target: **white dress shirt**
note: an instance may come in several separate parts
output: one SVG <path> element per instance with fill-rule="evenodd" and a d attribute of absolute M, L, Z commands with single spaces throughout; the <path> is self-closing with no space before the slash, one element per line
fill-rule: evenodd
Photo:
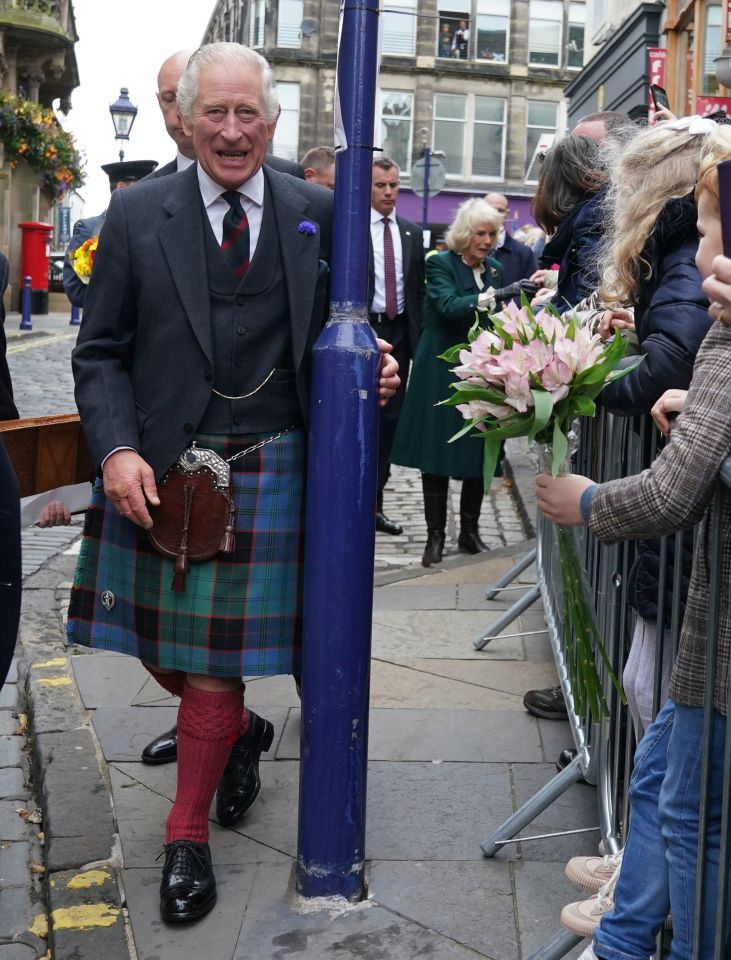
<path fill-rule="evenodd" d="M 250 252 L 249 261 L 253 260 L 262 224 L 265 181 L 261 167 L 255 175 L 237 188 L 241 197 L 241 201 L 249 223 L 249 244 Z M 217 241 L 220 246 L 223 236 L 223 219 L 230 207 L 222 195 L 226 189 L 217 183 L 198 165 L 197 171 L 200 190 L 206 212 L 212 229 Z"/>
<path fill-rule="evenodd" d="M 374 272 L 374 294 L 370 307 L 371 313 L 385 313 L 386 306 L 385 297 L 384 260 L 383 238 L 385 227 L 383 221 L 384 215 L 371 208 L 371 239 L 373 252 Z M 388 216 L 394 252 L 397 294 L 398 312 L 403 313 L 405 306 L 403 255 L 400 231 L 396 219 L 395 212 L 391 212 Z"/>
<path fill-rule="evenodd" d="M 183 154 L 178 149 L 176 157 L 176 165 L 178 173 L 182 172 L 194 163 L 196 161 L 188 157 Z"/>

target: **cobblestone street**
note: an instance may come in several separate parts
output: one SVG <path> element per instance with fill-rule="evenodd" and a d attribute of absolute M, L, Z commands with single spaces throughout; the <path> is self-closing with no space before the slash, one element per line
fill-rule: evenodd
<path fill-rule="evenodd" d="M 7 318 L 8 358 L 16 402 L 22 418 L 69 412 L 75 409 L 70 358 L 78 328 L 69 327 L 68 316 L 59 313 L 35 318 L 33 334 L 19 334 L 17 313 Z M 419 471 L 395 466 L 385 492 L 384 507 L 386 515 L 403 525 L 404 533 L 399 538 L 379 533 L 376 538 L 375 571 L 387 571 L 419 566 L 427 535 L 423 514 L 421 480 Z M 480 525 L 482 538 L 491 549 L 518 544 L 525 538 L 524 528 L 507 481 L 496 480 L 489 496 L 484 499 Z M 81 519 L 76 519 L 72 528 L 43 531 L 34 528 L 24 531 L 24 573 L 25 577 L 78 535 Z M 456 540 L 459 530 L 459 482 L 452 480 L 445 557 L 457 554 Z"/>

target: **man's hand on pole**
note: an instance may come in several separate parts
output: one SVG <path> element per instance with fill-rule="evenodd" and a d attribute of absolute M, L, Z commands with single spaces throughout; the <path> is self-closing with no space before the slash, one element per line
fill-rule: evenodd
<path fill-rule="evenodd" d="M 157 507 L 160 502 L 157 492 L 155 477 L 152 469 L 136 451 L 125 449 L 111 454 L 104 463 L 103 472 L 104 492 L 121 516 L 148 530 L 154 525 L 147 508 L 147 503 Z"/>
<path fill-rule="evenodd" d="M 395 358 L 391 356 L 392 345 L 385 341 L 377 338 L 376 340 L 380 353 L 379 406 L 385 406 L 394 395 L 400 386 L 401 380 L 398 375 L 399 365 Z"/>

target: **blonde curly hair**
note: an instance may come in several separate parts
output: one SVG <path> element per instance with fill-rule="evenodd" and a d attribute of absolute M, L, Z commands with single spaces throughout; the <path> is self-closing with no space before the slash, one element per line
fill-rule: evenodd
<path fill-rule="evenodd" d="M 717 166 L 720 162 L 731 159 L 731 124 L 718 125 L 712 133 L 705 138 L 702 151 L 698 179 L 695 191 L 696 204 L 701 193 L 706 190 L 713 198 L 715 210 L 719 213 L 719 192 Z"/>
<path fill-rule="evenodd" d="M 467 248 L 474 233 L 479 227 L 487 226 L 491 229 L 498 230 L 502 227 L 502 216 L 480 196 L 463 201 L 458 208 L 453 222 L 446 233 L 445 240 L 448 248 L 458 254 L 463 254 Z"/>
<path fill-rule="evenodd" d="M 620 150 L 611 164 L 611 185 L 607 199 L 608 226 L 599 257 L 601 280 L 599 295 L 602 302 L 608 305 L 636 303 L 641 284 L 650 278 L 652 271 L 650 262 L 643 253 L 661 212 L 669 200 L 686 196 L 694 189 L 698 176 L 702 148 L 706 138 L 696 134 L 690 135 L 687 129 L 671 129 L 668 123 L 662 123 L 642 131 Z"/>

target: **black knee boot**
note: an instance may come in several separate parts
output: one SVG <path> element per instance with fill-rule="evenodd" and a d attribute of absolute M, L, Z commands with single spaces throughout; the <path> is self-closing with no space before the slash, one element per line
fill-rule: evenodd
<path fill-rule="evenodd" d="M 449 478 L 437 475 L 422 474 L 422 480 L 425 516 L 428 534 L 427 542 L 422 559 L 422 565 L 426 567 L 441 562 L 444 548 L 447 510 L 447 502 Z"/>
<path fill-rule="evenodd" d="M 458 548 L 460 552 L 475 554 L 489 549 L 480 537 L 478 524 L 484 492 L 482 478 L 463 478 L 460 503 L 460 531 L 458 539 Z"/>

